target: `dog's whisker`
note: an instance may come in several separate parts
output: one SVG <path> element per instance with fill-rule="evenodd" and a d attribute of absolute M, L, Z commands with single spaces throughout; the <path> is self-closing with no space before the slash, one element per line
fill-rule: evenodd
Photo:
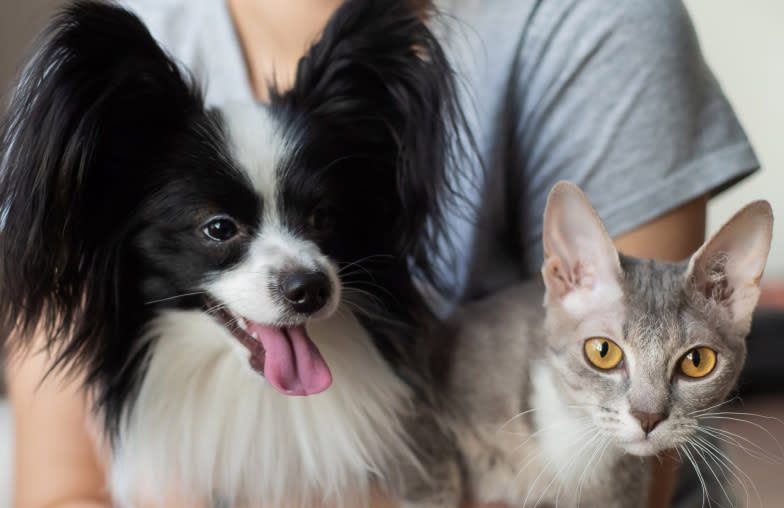
<path fill-rule="evenodd" d="M 205 291 L 195 291 L 193 292 L 176 295 L 169 297 L 153 300 L 148 301 L 144 302 L 144 305 L 150 305 L 170 301 L 177 299 L 200 295 L 208 293 Z"/>
<path fill-rule="evenodd" d="M 389 259 L 395 257 L 390 255 L 384 254 L 376 254 L 374 255 L 369 255 L 352 262 L 347 263 L 340 266 L 337 273 L 342 274 L 348 269 L 357 266 L 361 268 L 367 272 L 367 271 L 362 265 L 362 263 L 375 259 Z"/>

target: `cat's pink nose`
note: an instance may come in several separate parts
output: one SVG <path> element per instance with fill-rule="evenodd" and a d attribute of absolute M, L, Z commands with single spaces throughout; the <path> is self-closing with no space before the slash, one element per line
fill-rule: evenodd
<path fill-rule="evenodd" d="M 668 415 L 664 413 L 653 413 L 638 411 L 631 411 L 631 415 L 639 421 L 642 429 L 647 435 L 655 428 L 658 423 L 667 418 Z"/>

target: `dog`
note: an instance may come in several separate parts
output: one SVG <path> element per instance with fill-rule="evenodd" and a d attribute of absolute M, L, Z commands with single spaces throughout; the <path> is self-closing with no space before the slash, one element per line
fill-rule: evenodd
<path fill-rule="evenodd" d="M 161 49 L 137 17 L 118 6 L 90 1 L 73 4 L 54 20 L 22 74 L 3 127 L 0 165 L 0 335 L 9 351 L 25 350 L 39 330 L 55 360 L 53 368 L 79 374 L 94 408 L 94 417 L 111 452 L 110 490 L 122 506 L 178 501 L 285 506 L 362 504 L 376 487 L 394 493 L 407 506 L 457 505 L 456 491 L 430 488 L 434 477 L 458 475 L 455 464 L 433 458 L 450 448 L 424 410 L 427 388 L 410 361 L 432 317 L 415 281 L 433 274 L 431 255 L 442 227 L 455 127 L 459 121 L 454 78 L 446 56 L 426 24 L 399 0 L 352 0 L 340 8 L 298 66 L 293 88 L 283 91 L 272 85 L 270 103 L 206 108 L 198 85 Z M 413 434 L 427 428 L 427 447 Z"/>

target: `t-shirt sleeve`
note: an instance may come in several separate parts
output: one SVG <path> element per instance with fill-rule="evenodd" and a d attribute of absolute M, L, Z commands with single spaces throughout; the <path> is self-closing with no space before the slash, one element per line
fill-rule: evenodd
<path fill-rule="evenodd" d="M 680 0 L 627 0 L 621 1 L 583 0 L 575 1 L 540 2 L 521 41 L 514 80 L 519 115 L 515 134 L 524 174 L 521 201 L 521 221 L 527 225 L 525 242 L 530 274 L 541 264 L 541 219 L 548 191 L 558 180 L 569 180 L 580 186 L 592 201 L 611 235 L 619 235 L 701 195 L 714 192 L 758 168 L 758 161 L 733 111 L 702 56 L 690 18 Z"/>

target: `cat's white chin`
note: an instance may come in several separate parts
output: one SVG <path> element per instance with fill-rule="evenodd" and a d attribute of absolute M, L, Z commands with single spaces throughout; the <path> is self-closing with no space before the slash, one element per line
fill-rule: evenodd
<path fill-rule="evenodd" d="M 647 438 L 635 441 L 622 443 L 620 446 L 626 453 L 633 455 L 645 457 L 656 455 L 662 450 Z"/>

